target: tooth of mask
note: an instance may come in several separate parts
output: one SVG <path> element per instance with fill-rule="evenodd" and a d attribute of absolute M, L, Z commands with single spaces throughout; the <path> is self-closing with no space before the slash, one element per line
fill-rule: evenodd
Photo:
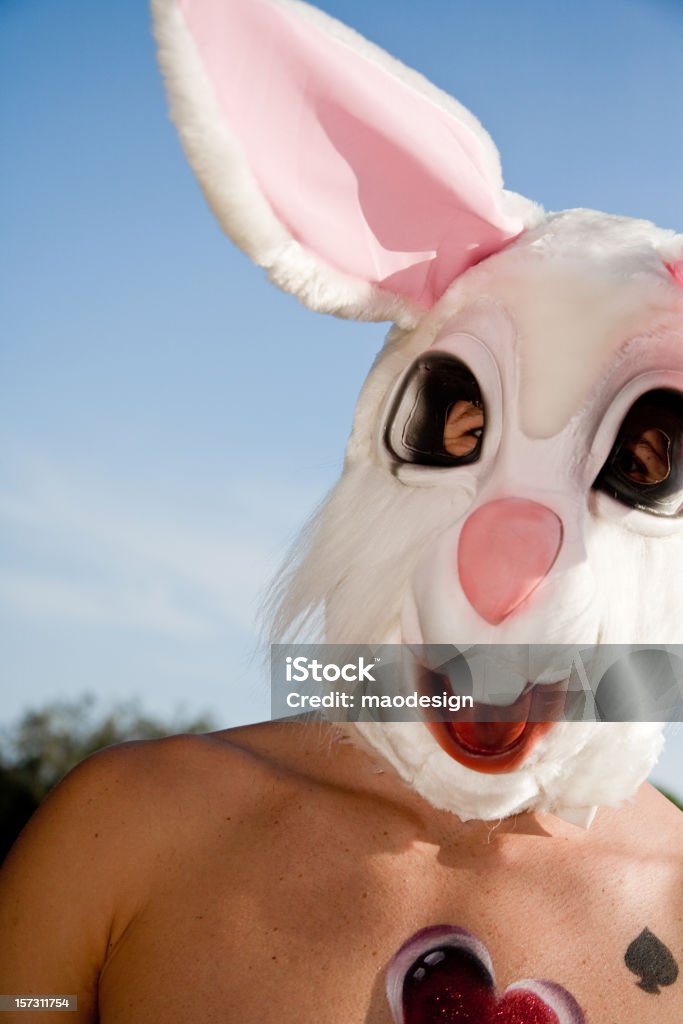
<path fill-rule="evenodd" d="M 476 701 L 496 706 L 507 706 L 515 702 L 529 683 L 529 668 L 528 647 L 524 645 L 498 645 L 492 646 L 472 647 L 465 653 L 471 681 L 471 693 Z M 457 679 L 448 672 L 452 687 L 457 690 Z"/>
<path fill-rule="evenodd" d="M 578 808 L 562 807 L 557 809 L 553 812 L 555 816 L 571 824 L 584 829 L 590 828 L 597 811 L 597 806 Z"/>
<path fill-rule="evenodd" d="M 496 706 L 508 706 L 518 698 L 528 684 L 553 684 L 569 679 L 574 661 L 578 657 L 579 645 L 531 645 L 520 644 L 488 646 L 481 649 L 471 648 L 466 655 L 472 681 L 472 695 L 478 700 Z"/>

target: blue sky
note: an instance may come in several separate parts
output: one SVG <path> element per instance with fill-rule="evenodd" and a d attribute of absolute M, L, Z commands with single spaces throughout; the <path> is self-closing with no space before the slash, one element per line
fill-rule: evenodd
<path fill-rule="evenodd" d="M 106 697 L 140 695 L 151 710 L 210 710 L 226 725 L 264 716 L 268 708 L 268 691 L 254 654 L 257 599 L 294 532 L 338 474 L 355 396 L 384 334 L 383 325 L 355 325 L 312 315 L 278 292 L 221 236 L 188 169 L 167 116 L 142 0 L 0 0 L 1 260 L 3 335 L 0 350 L 0 607 L 2 611 L 3 722 L 42 700 L 91 690 Z M 646 218 L 683 231 L 680 55 L 683 51 L 683 5 L 665 0 L 576 0 L 570 5 L 542 0 L 425 0 L 421 3 L 331 0 L 320 4 L 458 97 L 480 117 L 501 149 L 507 185 L 555 209 L 582 205 Z M 673 735 L 666 777 L 683 777 L 683 735 Z"/>

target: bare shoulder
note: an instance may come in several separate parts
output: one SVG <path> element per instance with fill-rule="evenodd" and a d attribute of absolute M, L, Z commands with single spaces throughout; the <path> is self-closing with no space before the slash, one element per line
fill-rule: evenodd
<path fill-rule="evenodd" d="M 80 992 L 79 1020 L 94 1020 L 98 972 L 109 950 L 143 904 L 165 861 L 192 853 L 212 831 L 249 818 L 277 798 L 277 780 L 297 771 L 286 755 L 288 741 L 272 725 L 203 736 L 177 736 L 157 741 L 128 743 L 99 752 L 75 768 L 41 805 L 12 849 L 0 873 L 0 991 L 66 991 Z M 268 750 L 282 748 L 282 764 Z"/>
<path fill-rule="evenodd" d="M 674 803 L 663 795 L 651 785 L 643 784 L 634 797 L 617 809 L 606 808 L 599 810 L 595 824 L 591 830 L 595 835 L 597 845 L 622 856 L 668 864 L 672 871 L 683 875 L 683 814 Z"/>
<path fill-rule="evenodd" d="M 0 902 L 5 912 L 13 900 L 25 908 L 36 892 L 44 902 L 49 891 L 64 904 L 89 898 L 98 909 L 105 932 L 107 915 L 114 910 L 109 896 L 130 882 L 129 866 L 134 859 L 139 867 L 144 863 L 144 851 L 153 847 L 173 811 L 174 789 L 182 787 L 185 776 L 195 774 L 201 762 L 197 755 L 211 741 L 198 737 L 181 736 L 157 741 L 128 743 L 106 749 L 90 757 L 73 769 L 42 803 L 11 850 L 0 874 Z"/>
<path fill-rule="evenodd" d="M 88 847 L 96 838 L 102 857 L 108 850 L 113 859 L 119 860 L 127 842 L 135 838 L 138 858 L 141 843 L 151 845 L 164 834 L 167 826 L 179 816 L 193 816 L 206 810 L 205 801 L 214 796 L 223 805 L 238 809 L 243 802 L 252 806 L 277 784 L 307 774 L 308 755 L 320 744 L 308 725 L 293 726 L 276 723 L 265 723 L 206 734 L 181 734 L 157 740 L 128 742 L 102 750 L 83 761 L 60 783 L 39 809 L 19 842 L 24 855 L 39 833 L 68 843 L 70 838 Z"/>
<path fill-rule="evenodd" d="M 630 804 L 614 811 L 599 812 L 598 819 L 603 816 L 596 838 L 597 862 L 609 878 L 600 877 L 607 889 L 612 886 L 611 878 L 617 879 L 618 901 L 622 910 L 631 906 L 641 906 L 653 920 L 664 921 L 678 944 L 683 941 L 683 813 L 669 800 L 650 785 L 644 784 Z"/>
<path fill-rule="evenodd" d="M 142 829 L 147 841 L 153 841 L 156 826 L 162 827 L 166 816 L 176 814 L 185 795 L 208 783 L 218 785 L 230 778 L 233 788 L 238 789 L 246 772 L 239 770 L 245 761 L 246 749 L 234 746 L 227 732 L 207 735 L 178 735 L 158 740 L 123 743 L 98 752 L 75 767 L 45 800 L 29 823 L 8 859 L 8 868 L 17 861 L 16 850 L 20 852 L 22 861 L 37 855 L 41 848 L 67 845 L 87 849 L 98 839 L 99 861 L 109 853 L 117 860 L 122 852 L 122 844 Z"/>
<path fill-rule="evenodd" d="M 679 867 L 683 872 L 683 812 L 670 800 L 651 785 L 645 784 L 640 789 L 625 818 L 626 826 L 631 833 L 636 832 L 640 847 L 653 851 L 658 849 L 674 851 Z"/>
<path fill-rule="evenodd" d="M 76 1021 L 88 1022 L 96 1020 L 98 973 L 105 958 L 117 920 L 129 918 L 140 891 L 140 865 L 144 866 L 153 843 L 145 813 L 150 784 L 143 767 L 151 767 L 152 778 L 159 760 L 158 746 L 133 744 L 105 751 L 80 764 L 44 801 L 11 850 L 0 873 L 0 991 L 30 994 L 77 993 L 79 1005 Z"/>
<path fill-rule="evenodd" d="M 648 859 L 654 871 L 660 870 L 669 881 L 671 905 L 677 909 L 681 937 L 683 941 L 683 812 L 671 801 L 649 784 L 641 788 L 636 806 L 638 817 L 633 819 L 632 830 L 634 844 L 644 858 Z"/>
<path fill-rule="evenodd" d="M 325 774 L 314 766 L 325 743 L 314 725 L 268 723 L 201 735 L 178 735 L 158 740 L 123 743 L 99 752 L 78 765 L 52 792 L 33 817 L 8 858 L 3 877 L 15 875 L 18 864 L 44 868 L 44 860 L 58 852 L 70 863 L 96 861 L 100 874 L 105 865 L 128 879 L 127 862 L 133 854 L 138 872 L 142 870 L 145 851 L 152 853 L 165 842 L 170 828 L 177 832 L 177 821 L 213 820 L 208 812 L 212 804 L 238 812 L 257 809 L 261 803 L 276 798 L 279 789 L 312 782 L 313 777 Z"/>

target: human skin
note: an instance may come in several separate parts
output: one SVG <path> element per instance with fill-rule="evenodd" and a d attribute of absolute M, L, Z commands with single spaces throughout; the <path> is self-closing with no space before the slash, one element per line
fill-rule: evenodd
<path fill-rule="evenodd" d="M 662 431 L 656 430 L 645 430 L 641 436 L 626 446 L 634 461 L 632 468 L 628 474 L 632 480 L 648 484 L 655 484 L 667 479 L 670 471 L 669 449 L 670 441 Z"/>
<path fill-rule="evenodd" d="M 448 412 L 443 433 L 443 446 L 445 451 L 456 456 L 462 456 L 470 454 L 474 449 L 485 425 L 483 409 L 465 401 L 457 401 Z"/>
<path fill-rule="evenodd" d="M 683 980 L 648 995 L 624 963 L 626 949 L 648 927 L 680 961 L 683 950 L 683 815 L 647 785 L 622 809 L 602 809 L 588 832 L 551 817 L 524 813 L 499 823 L 461 822 L 452 813 L 435 810 L 375 758 L 341 739 L 332 725 L 294 721 L 122 746 L 95 756 L 76 769 L 42 807 L 16 845 L 0 875 L 0 993 L 79 994 L 79 1010 L 68 1020 L 109 1024 L 184 1024 L 219 1021 L 231 1024 L 391 1024 L 384 988 L 387 963 L 406 938 L 428 925 L 451 924 L 473 932 L 491 951 L 499 990 L 522 978 L 546 978 L 567 988 L 592 1024 L 680 1024 Z M 6 1024 L 44 1020 L 40 1012 L 3 1013 Z"/>

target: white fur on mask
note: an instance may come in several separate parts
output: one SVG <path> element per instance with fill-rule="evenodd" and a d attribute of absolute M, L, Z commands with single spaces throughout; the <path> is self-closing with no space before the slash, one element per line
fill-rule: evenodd
<path fill-rule="evenodd" d="M 659 756 L 663 745 L 662 726 L 657 723 L 571 723 L 558 723 L 539 742 L 522 766 L 508 773 L 491 775 L 473 771 L 459 764 L 441 749 L 424 726 L 418 723 L 358 723 L 345 729 L 351 737 L 356 732 L 362 745 L 367 745 L 383 757 L 407 784 L 437 808 L 455 813 L 462 820 L 498 820 L 523 811 L 551 812 L 576 824 L 589 826 L 597 805 L 615 806 L 632 794 L 647 775 Z"/>
<path fill-rule="evenodd" d="M 590 489 L 632 398 L 633 379 L 653 379 L 655 387 L 667 383 L 672 365 L 683 374 L 683 298 L 671 286 L 656 246 L 670 236 L 637 222 L 580 212 L 556 218 L 464 276 L 415 332 L 391 334 L 360 398 L 343 477 L 306 536 L 301 557 L 284 581 L 276 620 L 279 639 L 295 621 L 301 638 L 332 643 L 524 644 L 677 643 L 680 635 L 679 579 L 683 578 L 683 524 L 632 511 Z M 407 783 L 434 805 L 463 818 L 497 819 L 524 810 L 551 811 L 578 823 L 589 823 L 595 805 L 615 805 L 632 795 L 657 760 L 663 743 L 660 723 L 572 723 L 557 723 L 541 738 L 521 767 L 506 773 L 482 774 L 453 761 L 422 724 L 359 724 L 345 728 L 383 757 Z M 474 465 L 448 471 L 411 466 L 391 470 L 380 432 L 389 396 L 405 368 L 430 345 L 443 346 L 444 324 L 454 352 L 483 344 L 499 375 L 504 422 L 495 426 L 501 411 L 491 407 L 490 433 L 499 433 L 497 450 Z M 458 531 L 472 508 L 503 493 L 548 503 L 560 513 L 566 529 L 562 553 L 533 600 L 496 626 L 481 620 L 458 587 L 451 554 Z M 540 339 L 533 332 L 548 323 L 526 303 L 521 317 L 514 296 L 541 293 L 552 281 L 557 316 L 564 317 L 583 288 L 593 295 L 591 354 L 555 382 L 537 367 L 555 341 L 562 361 L 564 346 L 572 343 L 571 324 Z M 563 401 L 573 393 L 575 407 L 560 414 L 546 392 L 554 387 Z M 316 637 L 306 628 L 307 617 L 324 607 L 324 623 Z M 593 260 L 579 245 L 582 228 L 592 235 Z M 585 309 L 576 343 L 585 344 Z M 529 407 L 538 408 L 532 435 Z"/>

